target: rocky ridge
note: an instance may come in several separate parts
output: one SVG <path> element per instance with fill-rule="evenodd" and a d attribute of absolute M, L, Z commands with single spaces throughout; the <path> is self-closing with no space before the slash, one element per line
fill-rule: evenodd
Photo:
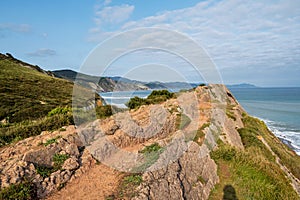
<path fill-rule="evenodd" d="M 177 97 L 157 105 L 142 106 L 138 109 L 117 113 L 109 118 L 93 121 L 77 128 L 70 126 L 55 132 L 44 132 L 40 135 L 20 141 L 14 145 L 2 148 L 0 156 L 1 188 L 20 182 L 26 178 L 31 178 L 36 185 L 39 198 L 60 199 L 140 199 L 208 199 L 211 192 L 220 179 L 218 173 L 218 166 L 210 153 L 217 148 L 220 141 L 241 150 L 245 148 L 239 133 L 237 130 L 244 127 L 243 118 L 245 112 L 227 88 L 222 85 L 210 85 L 198 87 L 188 92 L 182 93 Z M 142 181 L 133 187 L 124 189 L 124 178 L 132 173 L 138 174 Z M 153 144 L 160 149 L 149 154 L 143 153 L 145 149 Z M 41 176 L 40 167 L 55 169 L 47 176 Z M 58 169 L 55 157 L 65 155 Z M 298 179 L 292 176 L 295 189 L 299 188 Z M 273 150 L 265 144 L 271 152 Z"/>

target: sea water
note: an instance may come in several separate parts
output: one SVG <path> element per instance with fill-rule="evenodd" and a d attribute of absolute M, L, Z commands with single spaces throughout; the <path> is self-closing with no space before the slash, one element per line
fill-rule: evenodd
<path fill-rule="evenodd" d="M 246 111 L 251 115 L 259 118 L 264 121 L 272 132 L 284 142 L 291 147 L 292 147 L 295 152 L 300 155 L 300 88 L 230 88 L 230 90 Z M 109 104 L 117 105 L 119 107 L 126 107 L 125 105 L 131 97 L 137 96 L 145 99 L 152 91 L 150 90 L 139 91 L 110 92 L 100 94 L 105 100 Z"/>
<path fill-rule="evenodd" d="M 231 88 L 230 90 L 239 102 L 243 107 L 250 115 L 255 116 L 259 118 L 264 121 L 272 132 L 284 142 L 292 148 L 300 156 L 300 88 Z"/>

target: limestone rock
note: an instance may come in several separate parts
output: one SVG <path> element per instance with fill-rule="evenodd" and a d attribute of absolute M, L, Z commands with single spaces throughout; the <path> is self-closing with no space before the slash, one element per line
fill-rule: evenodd
<path fill-rule="evenodd" d="M 76 158 L 72 157 L 70 158 L 68 158 L 64 163 L 62 167 L 62 169 L 70 170 L 74 170 L 78 168 L 79 167 L 79 163 L 77 162 Z"/>

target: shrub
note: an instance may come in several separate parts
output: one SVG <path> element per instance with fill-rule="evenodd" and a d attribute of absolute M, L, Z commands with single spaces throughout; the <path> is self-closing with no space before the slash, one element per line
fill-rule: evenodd
<path fill-rule="evenodd" d="M 136 96 L 130 99 L 129 102 L 126 103 L 127 107 L 131 109 L 137 108 L 143 105 L 156 104 L 163 102 L 171 98 L 175 97 L 175 94 L 170 92 L 166 90 L 155 90 L 151 92 L 151 93 L 146 99 L 140 98 Z"/>
<path fill-rule="evenodd" d="M 154 143 L 150 145 L 145 147 L 145 148 L 140 151 L 140 153 L 147 154 L 147 153 L 156 152 L 160 150 L 161 148 L 161 147 L 158 143 Z"/>
<path fill-rule="evenodd" d="M 61 169 L 61 168 L 63 164 L 69 157 L 68 155 L 64 154 L 54 154 L 53 159 L 54 164 L 53 168 L 56 169 L 53 171 L 56 171 L 60 169 Z"/>
<path fill-rule="evenodd" d="M 9 187 L 5 188 L 0 191 L 0 199 L 7 200 L 32 200 L 37 199 L 36 188 L 34 184 L 30 181 L 26 180 L 22 182 L 22 183 L 10 185 Z"/>
<path fill-rule="evenodd" d="M 65 114 L 73 112 L 71 111 L 73 110 L 69 107 L 59 107 L 55 108 L 48 113 L 49 118 L 50 117 L 54 115 L 61 114 Z"/>

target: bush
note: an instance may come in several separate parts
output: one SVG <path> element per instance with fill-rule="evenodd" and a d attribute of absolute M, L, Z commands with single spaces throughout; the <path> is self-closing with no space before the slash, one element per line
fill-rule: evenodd
<path fill-rule="evenodd" d="M 73 117 L 71 113 L 66 113 L 68 114 L 57 114 L 50 117 L 45 117 L 35 121 L 25 121 L 21 123 L 18 123 L 13 126 L 2 128 L 0 128 L 0 146 L 3 146 L 15 141 L 16 137 L 19 140 L 38 135 L 43 131 L 49 131 L 56 130 L 62 127 L 67 125 L 74 124 Z"/>
<path fill-rule="evenodd" d="M 54 171 L 60 170 L 63 164 L 69 157 L 68 155 L 64 154 L 54 154 L 53 159 L 54 164 L 53 168 L 55 169 Z"/>
<path fill-rule="evenodd" d="M 146 99 L 140 98 L 136 96 L 135 97 L 130 99 L 129 102 L 126 103 L 127 107 L 131 109 L 137 108 L 143 105 L 156 104 L 163 102 L 171 98 L 175 97 L 175 94 L 170 92 L 166 90 L 155 90 L 151 92 L 151 93 Z"/>
<path fill-rule="evenodd" d="M 97 118 L 105 118 L 110 116 L 114 114 L 115 113 L 124 111 L 126 109 L 115 107 L 117 106 L 111 105 L 106 105 L 102 106 L 97 106 L 96 109 L 96 114 Z"/>
<path fill-rule="evenodd" d="M 22 182 L 22 183 L 10 185 L 9 187 L 5 188 L 0 191 L 0 199 L 7 200 L 32 200 L 37 199 L 36 189 L 35 185 L 31 182 L 26 180 L 27 181 Z"/>
<path fill-rule="evenodd" d="M 72 109 L 69 107 L 58 107 L 56 108 L 55 108 L 48 113 L 49 118 L 50 117 L 54 115 L 61 114 L 63 114 L 72 113 Z"/>

